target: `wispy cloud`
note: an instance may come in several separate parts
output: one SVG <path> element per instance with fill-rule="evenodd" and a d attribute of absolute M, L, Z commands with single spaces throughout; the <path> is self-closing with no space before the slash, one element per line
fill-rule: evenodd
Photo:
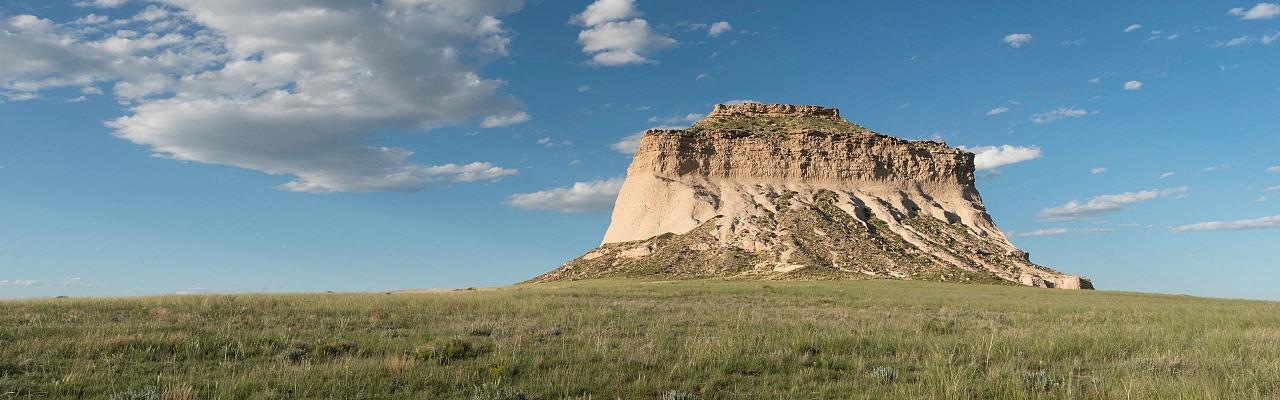
<path fill-rule="evenodd" d="M 1075 228 L 1046 228 L 1048 229 L 1043 229 L 1026 232 L 1016 233 L 1011 236 L 1016 237 L 1032 237 L 1053 236 L 1078 233 L 1081 234 L 1100 234 L 1113 232 L 1115 230 L 1108 228 L 1087 228 L 1083 229 Z"/>
<path fill-rule="evenodd" d="M 1103 167 L 1099 166 L 1101 167 L 1095 167 L 1090 169 L 1090 173 L 1094 175 L 1100 174 L 1108 171 L 1108 167 Z"/>
<path fill-rule="evenodd" d="M 1242 230 L 1263 229 L 1280 228 L 1280 215 L 1279 215 L 1258 218 L 1229 221 L 1212 221 L 1183 225 L 1172 228 L 1172 232 L 1194 232 L 1228 230 Z"/>
<path fill-rule="evenodd" d="M 1057 109 L 1045 112 L 1034 114 L 1030 117 L 1031 121 L 1037 124 L 1046 124 L 1066 118 L 1078 118 L 1098 113 L 1095 111 L 1088 111 L 1081 109 L 1070 107 L 1061 107 Z"/>
<path fill-rule="evenodd" d="M 0 286 L 32 286 L 37 285 L 41 282 L 39 280 L 19 279 L 14 280 L 0 280 Z"/>
<path fill-rule="evenodd" d="M 1061 206 L 1044 209 L 1038 215 L 1041 219 L 1052 220 L 1068 220 L 1095 217 L 1122 210 L 1125 205 L 1134 203 L 1143 202 L 1166 197 L 1179 197 L 1184 196 L 1188 190 L 1187 186 L 1167 189 L 1156 189 L 1125 193 L 1095 196 L 1084 202 L 1073 200 Z"/>
<path fill-rule="evenodd" d="M 1140 24 L 1132 24 L 1128 26 L 1122 31 L 1125 33 L 1129 33 L 1137 30 L 1142 28 L 1144 26 Z"/>
<path fill-rule="evenodd" d="M 606 212 L 612 209 L 618 193 L 624 181 L 623 177 L 618 177 L 605 180 L 598 180 L 587 182 L 577 182 L 569 187 L 553 188 L 536 192 L 515 194 L 508 198 L 507 204 L 514 207 L 535 210 L 545 210 L 570 213 Z"/>
<path fill-rule="evenodd" d="M 1272 166 L 1267 168 L 1264 170 L 1268 173 L 1280 173 L 1280 166 Z"/>
<path fill-rule="evenodd" d="M 1169 171 L 1170 172 L 1165 172 L 1156 177 L 1157 180 L 1162 180 L 1175 176 L 1176 174 L 1175 172 Z"/>
<path fill-rule="evenodd" d="M 1003 38 L 1003 42 L 1014 48 L 1020 48 L 1032 42 L 1033 40 L 1033 35 L 1028 33 L 1012 33 L 1007 35 Z"/>
<path fill-rule="evenodd" d="M 991 116 L 997 115 L 1005 113 L 1009 111 L 1008 107 L 1001 106 L 992 109 L 986 112 L 986 115 Z"/>
<path fill-rule="evenodd" d="M 1139 81 L 1134 80 L 1130 80 L 1123 84 L 1123 89 L 1129 91 L 1135 91 L 1139 90 L 1143 87 L 1143 83 Z"/>

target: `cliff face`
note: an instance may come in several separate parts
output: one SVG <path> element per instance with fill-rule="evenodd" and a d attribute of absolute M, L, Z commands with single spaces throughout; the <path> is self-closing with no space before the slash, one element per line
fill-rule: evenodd
<path fill-rule="evenodd" d="M 989 217 L 974 184 L 973 154 L 932 141 L 908 141 L 878 134 L 840 119 L 838 110 L 812 106 L 747 104 L 730 106 L 717 105 L 711 114 L 688 129 L 647 131 L 631 164 L 601 247 L 534 280 L 539 281 L 615 276 L 789 278 L 887 277 L 946 281 L 1009 282 L 1042 287 L 1091 288 L 1090 281 L 1037 266 L 1011 244 Z"/>

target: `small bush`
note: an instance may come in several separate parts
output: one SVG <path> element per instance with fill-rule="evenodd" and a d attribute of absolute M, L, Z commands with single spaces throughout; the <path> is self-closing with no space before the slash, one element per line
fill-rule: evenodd
<path fill-rule="evenodd" d="M 357 347 L 354 342 L 346 341 L 341 342 L 333 342 L 322 344 L 316 347 L 313 353 L 316 359 L 333 358 L 354 353 Z"/>
<path fill-rule="evenodd" d="M 458 338 L 454 338 L 427 347 L 418 351 L 418 358 L 435 362 L 442 365 L 447 364 L 453 361 L 477 357 L 483 353 L 484 349 L 476 345 L 465 339 Z"/>
<path fill-rule="evenodd" d="M 870 376 L 875 380 L 882 383 L 893 383 L 897 378 L 898 374 L 895 368 L 885 366 L 881 366 L 871 369 Z"/>
<path fill-rule="evenodd" d="M 508 386 L 504 386 L 500 381 L 498 382 L 488 383 L 476 389 L 476 393 L 470 398 L 473 400 L 527 400 L 529 397 L 522 392 Z"/>
<path fill-rule="evenodd" d="M 931 318 L 923 323 L 922 331 L 933 334 L 946 335 L 957 333 L 959 330 L 957 322 L 955 320 L 947 319 Z"/>
<path fill-rule="evenodd" d="M 1024 372 L 1021 377 L 1023 385 L 1026 389 L 1035 392 L 1047 392 L 1051 390 L 1059 383 L 1044 371 L 1031 371 L 1029 372 Z"/>
<path fill-rule="evenodd" d="M 149 386 L 131 390 L 114 394 L 108 398 L 111 400 L 162 400 L 162 393 L 155 387 Z"/>

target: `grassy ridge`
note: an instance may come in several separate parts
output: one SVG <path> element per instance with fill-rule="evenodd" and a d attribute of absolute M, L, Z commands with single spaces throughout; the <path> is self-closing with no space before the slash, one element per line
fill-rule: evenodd
<path fill-rule="evenodd" d="M 141 399 L 372 398 L 552 399 L 769 398 L 1277 398 L 1280 394 L 1280 304 L 1123 293 L 1060 291 L 1015 287 L 891 281 L 813 282 L 591 281 L 445 293 L 181 296 L 114 299 L 58 299 L 0 302 L 0 398 L 137 398 Z"/>

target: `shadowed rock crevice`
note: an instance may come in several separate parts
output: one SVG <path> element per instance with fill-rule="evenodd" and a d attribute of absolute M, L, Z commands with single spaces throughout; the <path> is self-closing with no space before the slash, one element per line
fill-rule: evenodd
<path fill-rule="evenodd" d="M 533 280 L 537 282 L 619 276 L 668 278 L 814 279 L 887 278 L 963 282 L 1003 283 L 1062 288 L 1092 288 L 1090 281 L 1030 263 L 1028 254 L 1015 248 L 988 215 L 974 183 L 974 154 L 934 141 L 909 141 L 883 135 L 843 120 L 838 110 L 814 106 L 746 104 L 729 106 L 719 105 L 702 120 L 683 130 L 650 130 L 643 136 L 615 205 L 611 222 L 601 247 Z"/>

